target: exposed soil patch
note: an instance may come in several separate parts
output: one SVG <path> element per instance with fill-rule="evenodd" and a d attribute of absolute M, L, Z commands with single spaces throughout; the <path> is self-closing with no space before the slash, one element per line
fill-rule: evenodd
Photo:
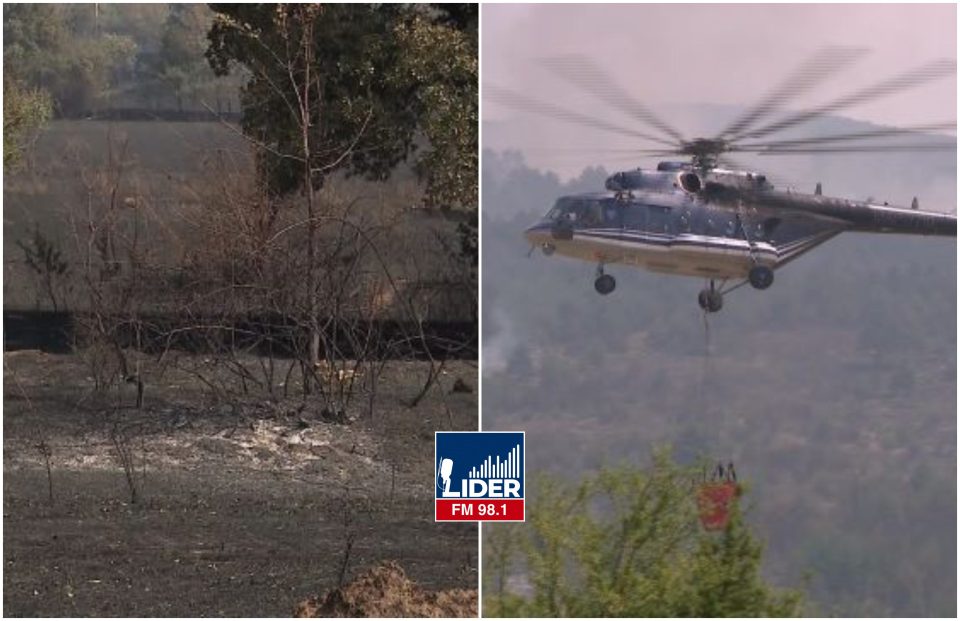
<path fill-rule="evenodd" d="M 382 377 L 373 401 L 361 391 L 346 413 L 351 425 L 328 423 L 318 408 L 294 396 L 226 403 L 208 398 L 203 385 L 189 374 L 143 372 L 149 379 L 144 409 L 132 408 L 127 385 L 106 395 L 92 396 L 85 366 L 78 357 L 16 351 L 4 355 L 4 613 L 11 616 L 287 616 L 304 597 L 336 587 L 346 553 L 346 580 L 385 559 L 395 559 L 410 578 L 427 591 L 476 588 L 477 526 L 433 522 L 433 431 L 440 429 L 477 429 L 476 395 L 450 392 L 458 376 L 475 383 L 475 365 L 451 361 L 447 372 L 416 409 L 402 404 L 418 392 L 427 370 L 422 362 L 392 363 Z M 116 446 L 118 439 L 129 455 L 139 499 L 134 503 Z"/>
<path fill-rule="evenodd" d="M 321 597 L 308 599 L 298 604 L 294 612 L 297 617 L 477 617 L 477 589 L 453 589 L 435 592 L 426 591 L 408 578 L 399 564 L 392 561 L 386 561 L 360 575 L 351 583 L 343 587 L 331 590 Z"/>

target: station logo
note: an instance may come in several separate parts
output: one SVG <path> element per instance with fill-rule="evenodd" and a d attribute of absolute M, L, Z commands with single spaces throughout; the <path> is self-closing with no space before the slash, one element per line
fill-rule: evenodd
<path fill-rule="evenodd" d="M 524 432 L 438 432 L 435 436 L 435 521 L 524 521 Z"/>

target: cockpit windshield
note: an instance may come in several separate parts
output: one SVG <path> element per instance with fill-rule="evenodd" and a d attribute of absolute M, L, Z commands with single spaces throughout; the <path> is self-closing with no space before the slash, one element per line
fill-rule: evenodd
<path fill-rule="evenodd" d="M 619 219 L 619 211 L 613 198 L 565 197 L 559 200 L 546 216 L 545 219 L 553 222 L 566 221 L 578 228 L 585 227 L 600 226 L 606 224 L 613 224 Z"/>

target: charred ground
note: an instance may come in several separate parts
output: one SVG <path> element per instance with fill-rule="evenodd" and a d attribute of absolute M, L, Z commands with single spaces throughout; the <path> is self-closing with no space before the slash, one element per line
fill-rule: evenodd
<path fill-rule="evenodd" d="M 4 354 L 4 610 L 12 616 L 276 616 L 289 614 L 299 600 L 334 587 L 381 560 L 397 560 L 411 579 L 428 589 L 473 588 L 476 584 L 476 527 L 433 523 L 431 496 L 433 432 L 438 429 L 476 429 L 476 395 L 451 391 L 458 377 L 475 386 L 475 364 L 449 361 L 429 394 L 413 410 L 404 404 L 419 391 L 429 363 L 400 362 L 388 364 L 373 402 L 359 397 L 347 411 L 348 424 L 333 423 L 298 398 L 217 402 L 195 372 L 206 367 L 209 378 L 223 372 L 213 359 L 188 354 L 162 371 L 143 360 L 143 370 L 154 374 L 141 410 L 134 407 L 136 389 L 129 384 L 98 394 L 89 389 L 89 370 L 82 356 L 47 354 L 32 350 Z M 121 455 L 125 453 L 137 498 L 135 503 Z"/>

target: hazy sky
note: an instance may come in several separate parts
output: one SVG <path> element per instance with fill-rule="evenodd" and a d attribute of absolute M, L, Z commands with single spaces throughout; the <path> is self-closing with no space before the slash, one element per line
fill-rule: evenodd
<path fill-rule="evenodd" d="M 701 102 L 748 105 L 758 101 L 803 61 L 828 44 L 869 48 L 870 53 L 796 102 L 796 108 L 806 108 L 848 94 L 926 62 L 941 58 L 956 59 L 957 5 L 680 5 L 493 5 L 482 5 L 482 83 L 498 85 L 590 114 L 610 110 L 547 73 L 537 59 L 571 53 L 589 56 L 619 78 L 623 87 L 671 122 L 670 104 Z M 847 117 L 884 124 L 907 125 L 955 120 L 957 108 L 957 84 L 955 76 L 839 113 Z M 496 148 L 558 146 L 576 139 L 572 147 L 582 146 L 584 133 L 561 123 L 536 118 L 504 108 L 484 97 L 483 120 L 524 120 L 520 130 L 485 132 L 484 145 Z M 546 158 L 539 164 L 557 168 L 563 157 Z M 610 120 L 623 121 L 623 116 L 611 111 Z"/>

